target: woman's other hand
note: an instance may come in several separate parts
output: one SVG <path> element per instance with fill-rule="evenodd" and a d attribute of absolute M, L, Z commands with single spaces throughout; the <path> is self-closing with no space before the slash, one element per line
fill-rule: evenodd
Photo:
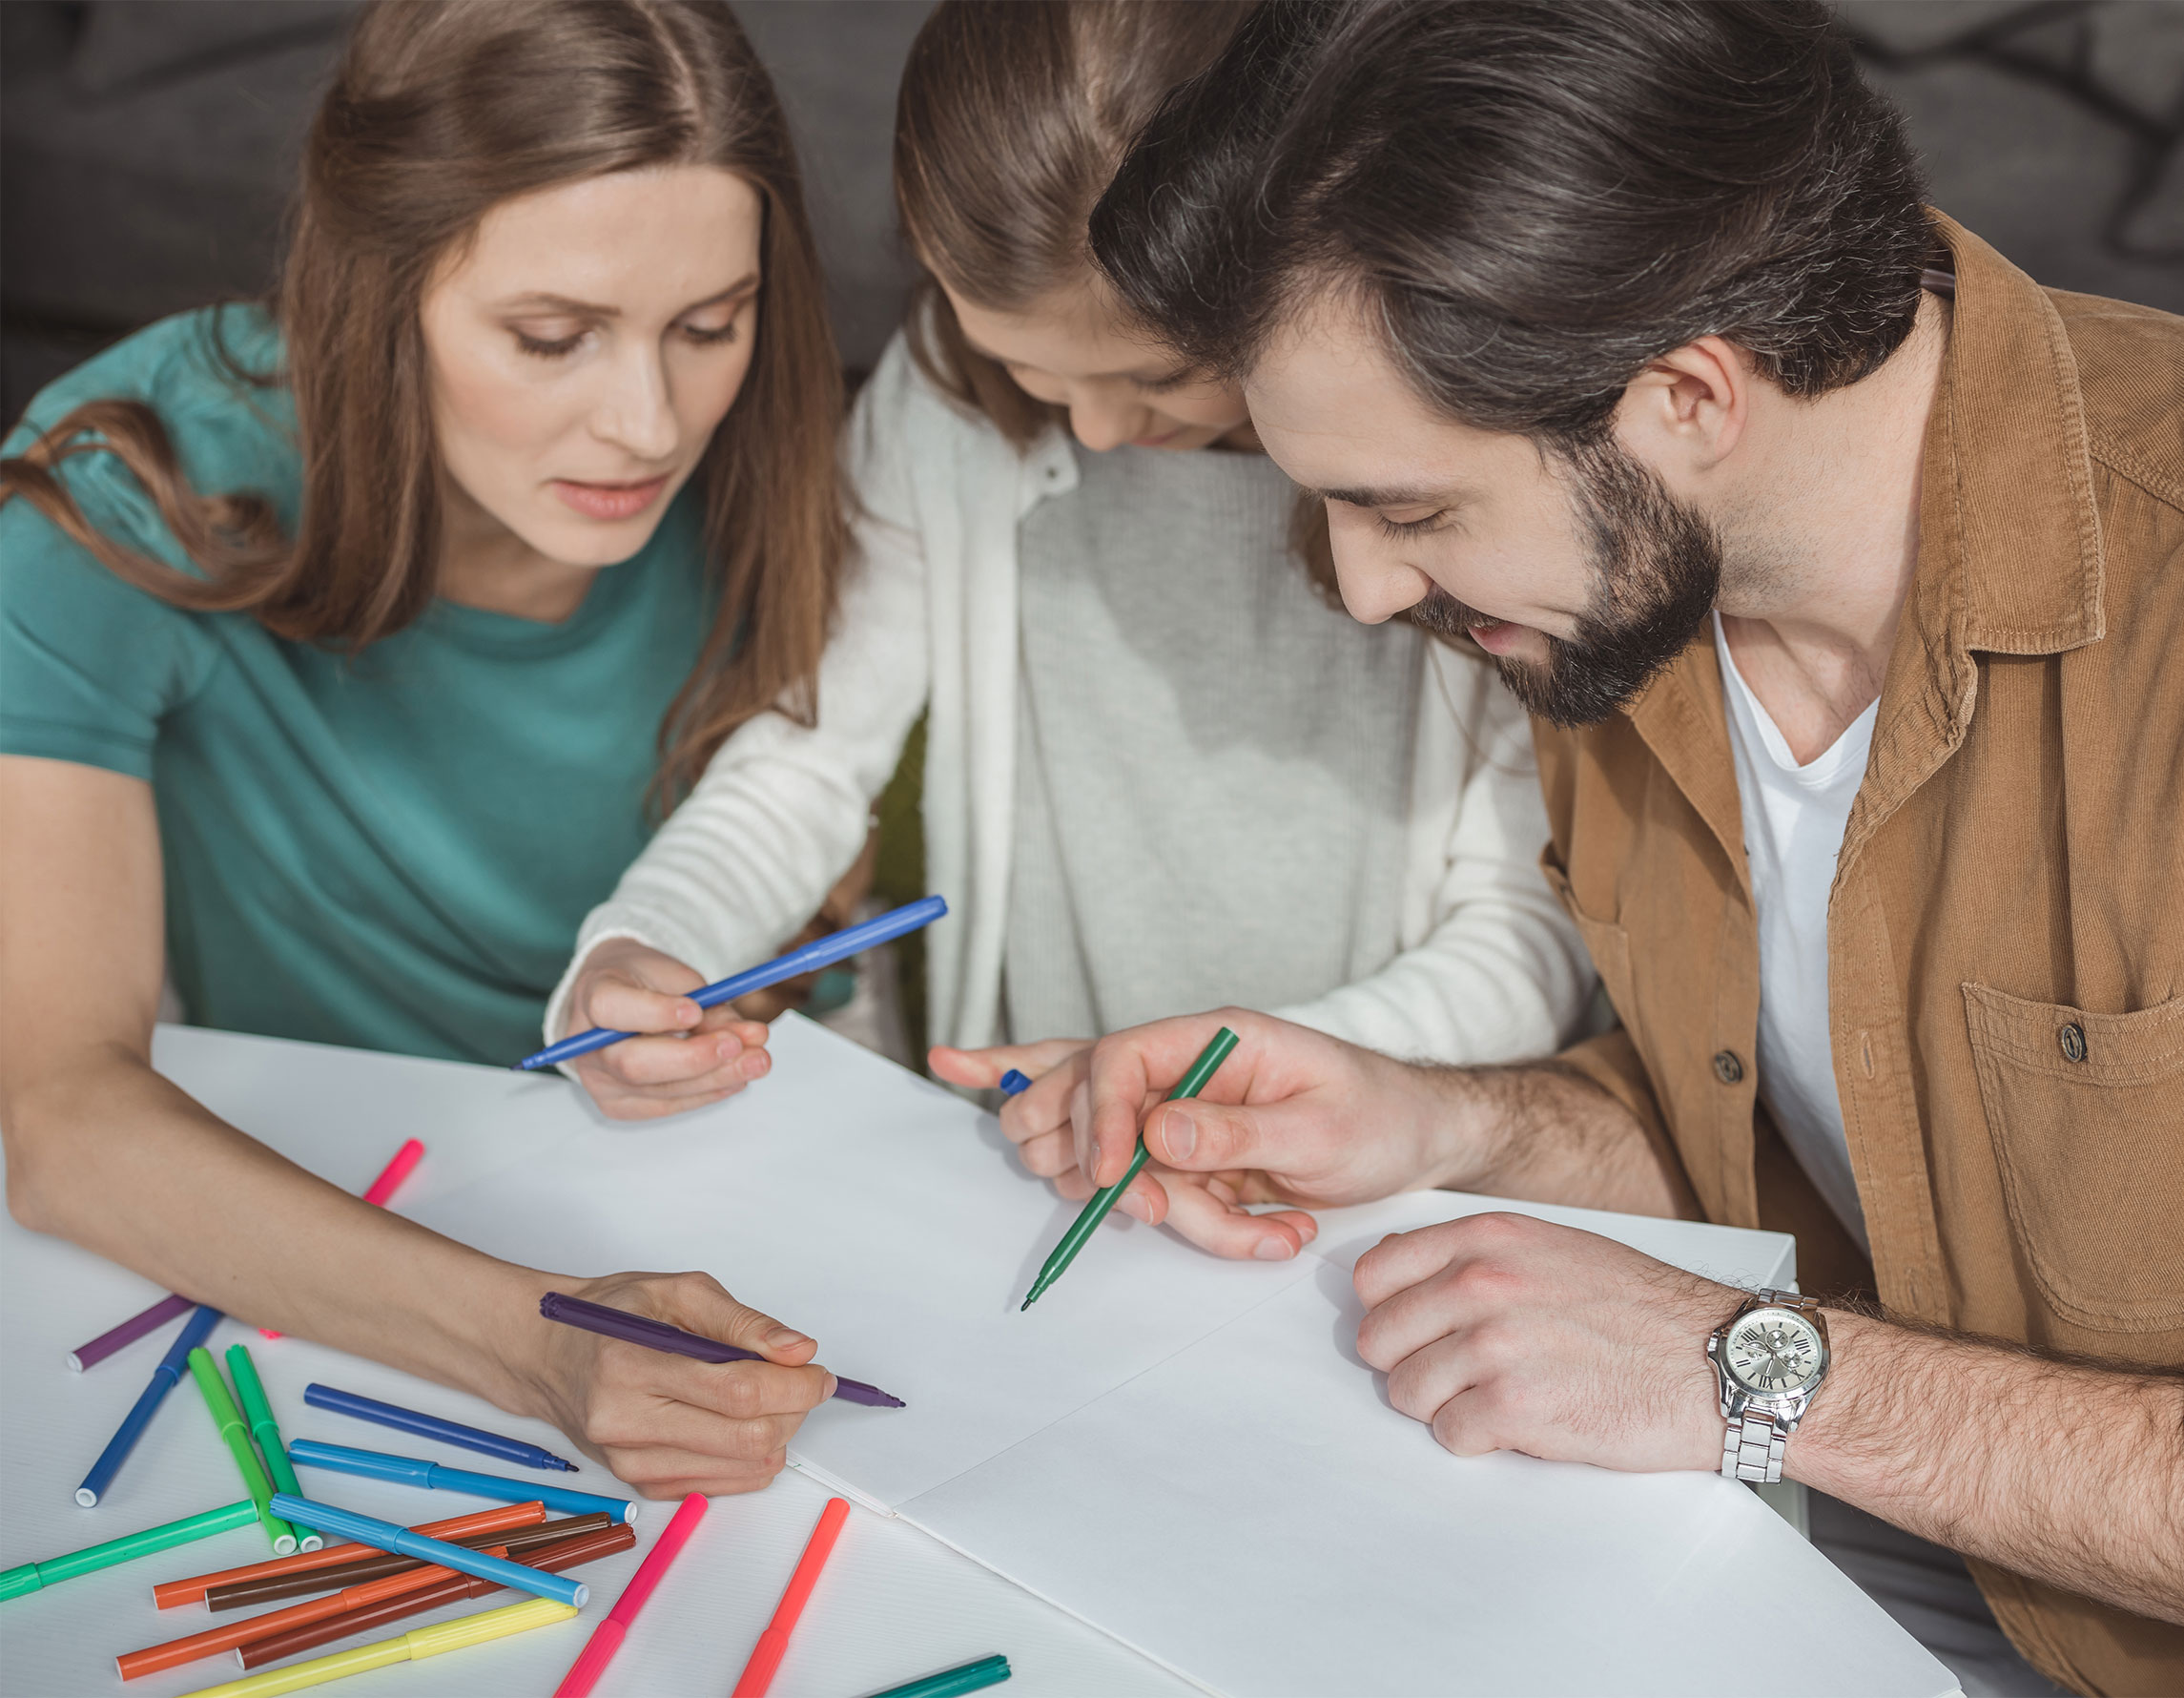
<path fill-rule="evenodd" d="M 705 983 L 697 971 L 661 952 L 628 939 L 604 940 L 586 956 L 567 1000 L 563 1037 L 598 1026 L 642 1034 L 575 1059 L 568 1066 L 605 1114 L 623 1121 L 657 1118 L 706 1106 L 737 1092 L 769 1071 L 768 1026 L 729 1004 L 703 1010 L 689 996 Z"/>
<path fill-rule="evenodd" d="M 814 1339 L 739 1302 L 708 1274 L 625 1273 L 589 1280 L 548 1280 L 538 1289 L 563 1292 L 760 1354 L 766 1360 L 713 1364 L 652 1350 L 531 1316 L 533 1358 L 518 1373 L 534 1387 L 538 1412 L 641 1496 L 661 1499 L 753 1491 L 767 1485 L 786 1462 L 786 1446 L 806 1414 L 834 1394 L 835 1377 L 811 1361 L 817 1348 Z"/>

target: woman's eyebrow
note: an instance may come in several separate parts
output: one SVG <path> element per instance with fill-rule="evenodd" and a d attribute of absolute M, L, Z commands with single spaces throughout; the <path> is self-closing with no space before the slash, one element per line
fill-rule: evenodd
<path fill-rule="evenodd" d="M 546 291 L 529 291 L 506 299 L 497 304 L 501 311 L 542 310 L 578 316 L 610 319 L 622 316 L 622 308 L 608 304 L 587 301 Z M 752 272 L 710 296 L 682 307 L 676 317 L 740 298 L 755 291 L 760 282 L 759 274 Z"/>

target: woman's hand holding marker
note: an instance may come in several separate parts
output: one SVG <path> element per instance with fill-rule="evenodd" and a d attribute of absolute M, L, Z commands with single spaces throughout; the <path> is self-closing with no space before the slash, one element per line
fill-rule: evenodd
<path fill-rule="evenodd" d="M 575 1059 L 568 1065 L 604 1113 L 615 1119 L 651 1119 L 686 1111 L 724 1099 L 767 1074 L 772 1063 L 765 1047 L 769 1027 L 731 1004 L 702 1009 L 687 996 L 706 983 L 702 975 L 670 956 L 629 939 L 608 939 L 589 951 L 568 996 L 562 1036 L 597 1026 L 646 1034 Z"/>
<path fill-rule="evenodd" d="M 542 1414 L 639 1494 L 652 1499 L 747 1492 L 765 1486 L 785 1464 L 787 1444 L 807 1413 L 834 1394 L 834 1376 L 813 1363 L 814 1340 L 737 1301 L 707 1274 L 626 1273 L 587 1281 L 543 1276 L 528 1304 L 511 1308 L 528 1364 L 524 1372 Z M 655 1319 L 759 1354 L 763 1360 L 709 1364 L 538 1319 L 536 1300 L 551 1289 Z"/>

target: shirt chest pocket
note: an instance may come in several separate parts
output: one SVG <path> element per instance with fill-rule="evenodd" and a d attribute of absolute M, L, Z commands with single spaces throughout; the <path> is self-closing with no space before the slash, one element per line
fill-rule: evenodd
<path fill-rule="evenodd" d="M 2121 1335 L 2184 1328 L 2184 996 L 2132 1014 L 2103 1015 L 2019 999 L 1968 983 L 1963 988 L 1982 1102 L 2014 1233 L 2034 1280 L 2060 1318 L 2090 1331 Z"/>

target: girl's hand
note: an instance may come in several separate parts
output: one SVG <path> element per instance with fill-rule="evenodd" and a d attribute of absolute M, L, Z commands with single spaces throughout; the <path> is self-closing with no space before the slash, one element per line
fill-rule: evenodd
<path fill-rule="evenodd" d="M 596 1026 L 647 1033 L 578 1058 L 569 1067 L 604 1113 L 618 1120 L 660 1118 L 717 1102 L 765 1075 L 771 1064 L 765 1046 L 769 1028 L 730 1004 L 702 1010 L 688 995 L 705 983 L 696 971 L 662 952 L 627 939 L 609 939 L 595 946 L 584 960 L 567 1005 L 563 1037 Z"/>
<path fill-rule="evenodd" d="M 812 1364 L 814 1340 L 735 1300 L 716 1280 L 704 1274 L 623 1273 L 590 1280 L 538 1278 L 538 1295 L 556 1291 L 667 1322 L 681 1329 L 761 1354 L 767 1360 L 712 1364 L 645 1348 L 546 1320 L 533 1313 L 516 1355 L 530 1357 L 519 1377 L 531 1388 L 533 1408 L 643 1497 L 666 1499 L 745 1492 L 763 1488 L 785 1464 L 787 1444 L 807 1412 L 833 1395 L 836 1379 L 828 1370 Z"/>

